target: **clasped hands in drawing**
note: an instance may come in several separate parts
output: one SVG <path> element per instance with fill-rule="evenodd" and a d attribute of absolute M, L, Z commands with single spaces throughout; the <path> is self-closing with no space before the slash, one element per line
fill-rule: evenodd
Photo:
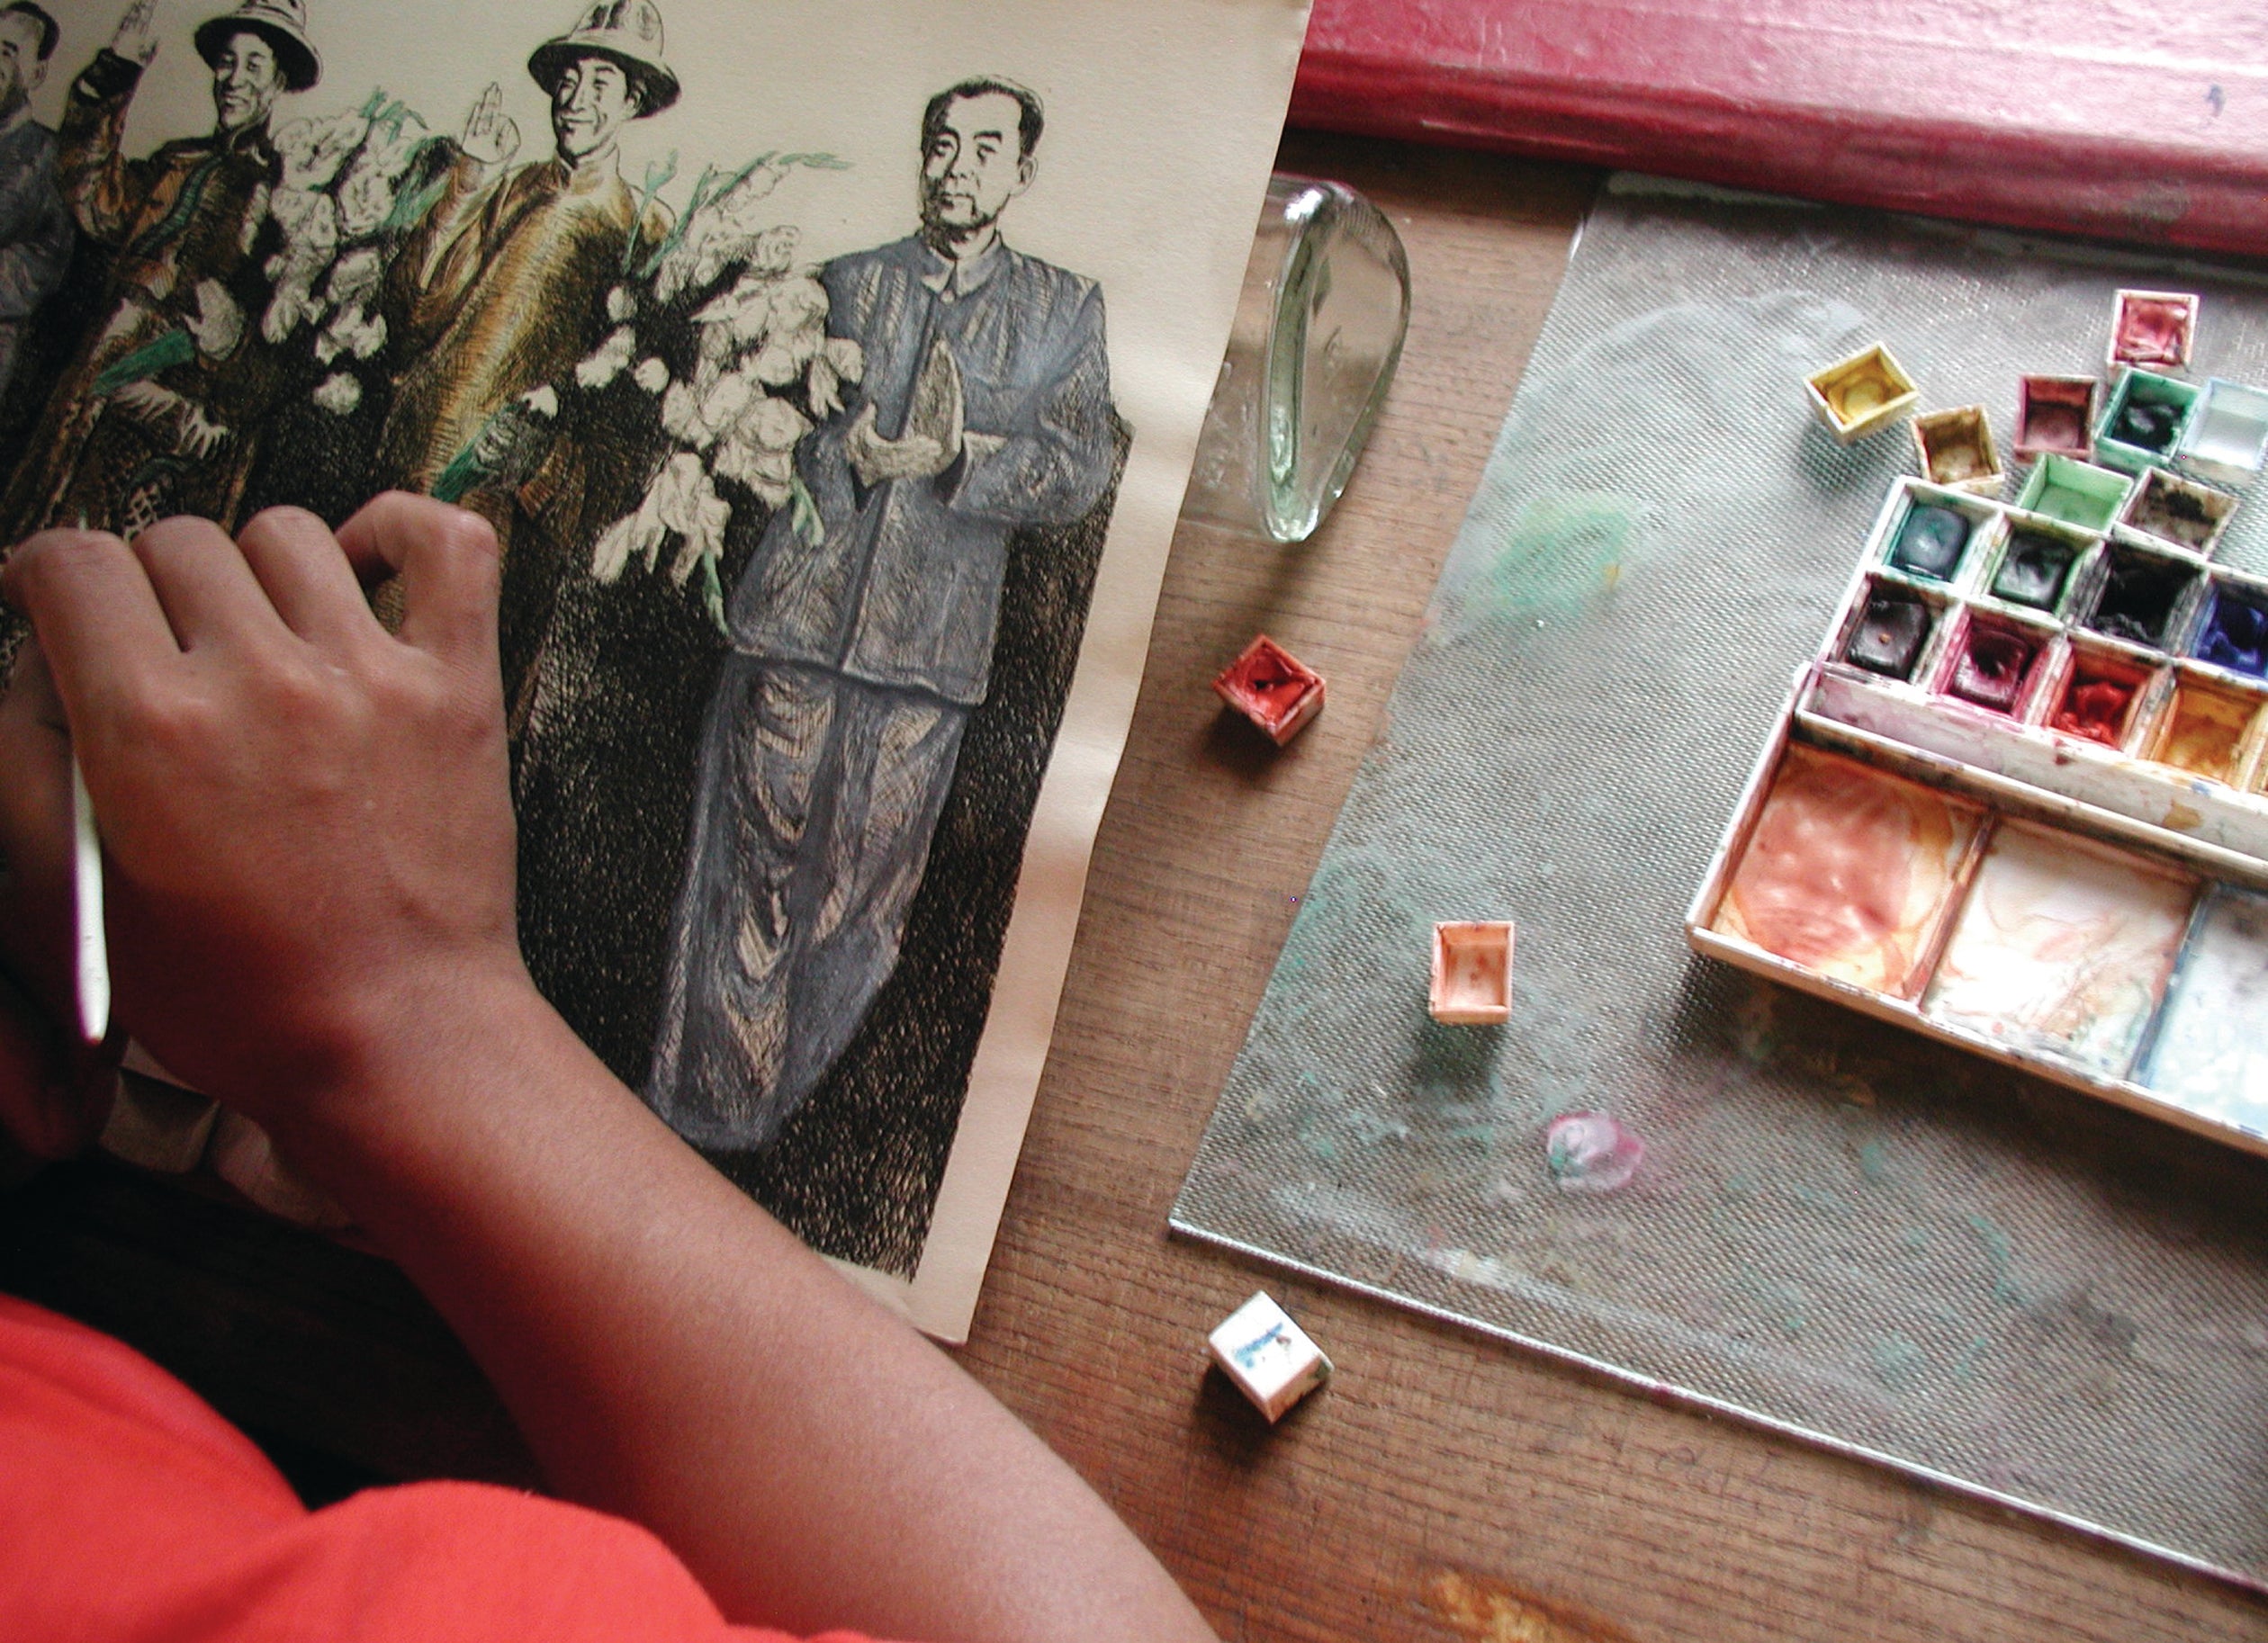
<path fill-rule="evenodd" d="M 844 435 L 846 456 L 861 483 L 871 488 L 887 480 L 930 480 L 946 471 L 961 457 L 967 439 L 964 396 L 958 369 L 951 352 L 941 340 L 932 346 L 911 396 L 904 429 L 895 441 L 878 432 L 875 406 L 867 404 Z"/>

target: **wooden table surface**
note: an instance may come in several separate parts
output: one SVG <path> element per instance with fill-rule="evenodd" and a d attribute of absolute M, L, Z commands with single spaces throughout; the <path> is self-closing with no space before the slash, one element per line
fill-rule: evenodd
<path fill-rule="evenodd" d="M 1124 764 L 1103 825 L 1056 1039 L 965 1364 L 1098 1486 L 1183 1580 L 1227 1639 L 1475 1639 L 1486 1643 L 1858 1639 L 2124 1643 L 2268 1637 L 2268 1605 L 2207 1581 L 1759 1432 L 1661 1405 L 1412 1315 L 1270 1273 L 1167 1235 L 1165 1220 L 1359 759 L 1369 741 L 1552 294 L 1597 175 L 1568 167 L 1295 133 L 1282 167 L 1348 180 L 1390 211 L 1408 246 L 1416 297 L 1408 350 L 1370 450 L 1333 519 L 1308 545 L 1271 549 L 1189 524 L 1178 534 Z M 108 1165 L 53 1171 L 0 1208 L 0 1284 L 114 1330 L 158 1358 L 285 1456 L 311 1486 L 437 1473 L 532 1482 L 532 1468 L 482 1380 L 425 1305 L 391 1267 Z M 1336 1360 L 1336 1379 L 1271 1432 L 1203 1362 L 1203 1333 L 1264 1281 Z M 1324 716 L 1281 753 L 1219 712 L 1210 677 L 1264 627 L 1330 679 Z"/>

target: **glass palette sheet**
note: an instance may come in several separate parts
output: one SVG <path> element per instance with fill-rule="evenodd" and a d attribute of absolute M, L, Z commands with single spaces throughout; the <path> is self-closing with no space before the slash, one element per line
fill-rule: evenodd
<path fill-rule="evenodd" d="M 1609 189 L 1587 227 L 1370 758 L 1351 791 L 1173 1214 L 1181 1232 L 1451 1318 L 1568 1360 L 2221 1570 L 2268 1584 L 2268 1162 L 1688 951 L 1678 927 L 1799 669 L 1815 658 L 1889 485 L 1915 458 L 1895 430 L 1845 448 L 1807 417 L 1804 375 L 1885 338 L 1936 405 L 1985 404 L 1995 427 L 2012 427 L 2018 377 L 2096 372 L 2113 292 L 2122 285 L 2198 290 L 2205 301 L 2192 376 L 2268 381 L 2268 290 L 2189 267 L 2092 266 L 2072 247 L 2034 255 L 2005 236 L 1804 206 L 1741 202 L 1624 182 Z M 1426 1013 L 1431 924 L 1500 917 L 1520 924 L 1510 1020 L 1500 1028 L 1439 1027 Z M 1644 1146 L 1625 1181 L 1548 1136 L 1591 1112 Z M 2213 563 L 2268 570 L 2258 498 L 2228 519 Z"/>

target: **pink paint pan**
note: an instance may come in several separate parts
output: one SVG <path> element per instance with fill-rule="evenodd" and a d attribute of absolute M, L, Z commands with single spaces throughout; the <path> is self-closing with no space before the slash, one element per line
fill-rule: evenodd
<path fill-rule="evenodd" d="M 2110 364 L 2156 369 L 2185 367 L 2190 362 L 2200 301 L 2194 293 L 2121 290 L 2114 297 Z"/>
<path fill-rule="evenodd" d="M 2019 408 L 2012 445 L 2017 456 L 2029 461 L 2050 453 L 2085 459 L 2092 453 L 2092 435 L 2099 385 L 2093 378 L 2034 375 L 2020 379 Z"/>
<path fill-rule="evenodd" d="M 1280 746 L 1288 743 L 1322 708 L 1325 696 L 1324 677 L 1300 662 L 1265 634 L 1260 634 L 1212 683 L 1221 699 L 1248 719 Z"/>

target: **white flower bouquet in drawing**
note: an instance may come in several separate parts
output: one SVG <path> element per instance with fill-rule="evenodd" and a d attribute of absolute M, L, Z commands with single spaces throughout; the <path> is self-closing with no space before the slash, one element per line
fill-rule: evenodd
<path fill-rule="evenodd" d="M 379 88 L 359 110 L 327 117 L 294 119 L 274 134 L 282 172 L 266 203 L 265 217 L 277 229 L 281 242 L 262 265 L 271 292 L 258 328 L 263 339 L 278 348 L 304 332 L 312 363 L 324 373 L 310 393 L 316 406 L 336 416 L 350 415 L 362 404 L 364 384 L 353 367 L 377 359 L 388 335 L 378 300 L 392 246 L 423 216 L 440 189 L 448 150 L 416 112 Z"/>
<path fill-rule="evenodd" d="M 613 331 L 575 370 L 575 387 L 587 394 L 602 391 L 624 374 L 654 403 L 663 445 L 638 505 L 601 533 L 593 547 L 591 572 L 601 583 L 616 582 L 634 562 L 656 574 L 664 547 L 677 544 L 666 574 L 680 588 L 697 580 L 704 605 L 720 629 L 724 625 L 721 567 L 737 488 L 769 509 L 790 507 L 799 530 L 819 531 L 818 513 L 794 469 L 794 450 L 816 422 L 839 410 L 841 384 L 860 379 L 864 362 L 856 343 L 826 336 L 828 301 L 814 268 L 795 262 L 800 233 L 793 225 L 760 223 L 753 209 L 796 166 L 838 166 L 825 155 L 765 156 L 728 178 L 705 172 L 678 230 L 608 301 Z M 536 413 L 557 409 L 555 397 L 529 402 Z"/>

